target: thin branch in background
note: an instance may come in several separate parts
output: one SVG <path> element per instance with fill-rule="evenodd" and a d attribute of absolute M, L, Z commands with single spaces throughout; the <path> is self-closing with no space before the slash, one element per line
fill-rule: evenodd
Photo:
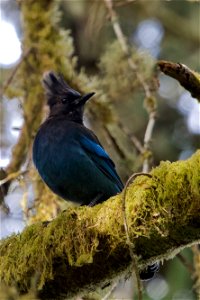
<path fill-rule="evenodd" d="M 0 92 L 1 98 L 11 83 L 14 77 L 22 63 L 28 56 L 30 53 L 32 49 L 33 48 L 30 48 L 26 51 L 25 51 L 21 58 L 20 62 L 18 63 L 12 71 L 12 72 L 5 83 L 2 86 Z"/>
<path fill-rule="evenodd" d="M 193 276 L 192 276 L 194 280 L 194 286 L 193 286 L 197 296 L 197 299 L 200 299 L 200 244 L 196 244 L 198 245 L 195 245 L 191 248 L 193 253 L 193 261 L 194 269 Z"/>
<path fill-rule="evenodd" d="M 20 171 L 14 172 L 10 174 L 5 178 L 1 180 L 0 181 L 0 186 L 2 186 L 6 183 L 17 178 L 18 177 L 23 175 L 27 173 L 29 171 L 27 170 L 23 170 L 25 171 Z"/>
<path fill-rule="evenodd" d="M 150 150 L 150 144 L 152 136 L 155 123 L 156 117 L 156 111 L 153 111 L 149 113 L 149 120 L 146 129 L 144 137 L 144 155 L 146 155 L 145 159 L 144 159 L 142 172 L 146 172 L 145 173 L 149 172 L 149 160 L 152 155 L 152 152 Z"/>
<path fill-rule="evenodd" d="M 177 256 L 178 258 L 187 269 L 189 272 L 189 273 L 193 275 L 194 271 L 194 269 L 192 265 L 192 263 L 191 265 L 188 261 L 182 254 L 178 253 Z"/>
<path fill-rule="evenodd" d="M 110 18 L 113 26 L 114 31 L 118 40 L 125 55 L 127 56 L 129 65 L 131 69 L 135 72 L 136 77 L 140 83 L 144 90 L 146 97 L 151 97 L 151 93 L 150 89 L 148 85 L 145 81 L 141 73 L 138 72 L 138 68 L 137 66 L 132 59 L 128 44 L 127 43 L 126 38 L 124 34 L 118 21 L 118 17 L 114 9 L 113 8 L 113 4 L 112 0 L 104 0 L 108 9 Z"/>
<path fill-rule="evenodd" d="M 115 139 L 112 135 L 112 134 L 108 129 L 106 126 L 104 126 L 105 132 L 108 136 L 109 138 L 112 142 L 112 144 L 114 147 L 120 158 L 121 157 L 123 160 L 126 156 L 126 155 L 123 150 L 125 150 L 121 147 L 120 147 Z"/>
<path fill-rule="evenodd" d="M 119 7 L 127 5 L 131 3 L 136 2 L 136 0 L 122 0 L 124 1 L 120 1 L 116 3 L 114 3 L 114 7 Z"/>
<path fill-rule="evenodd" d="M 112 293 L 113 293 L 117 286 L 119 282 L 120 281 L 118 281 L 114 282 L 114 283 L 109 291 L 102 299 L 103 300 L 107 300 L 112 299 L 110 297 Z"/>
<path fill-rule="evenodd" d="M 125 126 L 120 122 L 118 122 L 119 129 L 120 127 L 124 133 L 128 136 L 130 140 L 138 151 L 139 151 L 140 154 L 143 154 L 145 150 L 139 139 L 133 134 L 129 132 L 128 128 Z"/>
<path fill-rule="evenodd" d="M 127 58 L 129 66 L 134 73 L 138 81 L 141 85 L 142 86 L 145 93 L 146 99 L 146 107 L 149 114 L 149 119 L 146 130 L 144 140 L 144 148 L 148 153 L 149 154 L 150 144 L 154 127 L 155 122 L 156 110 L 156 104 L 152 107 L 147 105 L 153 99 L 154 104 L 155 103 L 155 99 L 153 96 L 148 84 L 145 81 L 142 75 L 138 70 L 137 66 L 134 62 L 131 56 L 127 42 L 124 34 L 118 21 L 118 17 L 113 7 L 113 3 L 112 0 L 104 0 L 106 7 L 107 7 L 113 28 L 114 31 L 123 51 Z M 147 172 L 149 171 L 149 167 L 151 155 L 148 155 L 147 154 L 145 158 L 145 152 L 144 155 L 143 172 Z"/>
<path fill-rule="evenodd" d="M 7 194 L 9 188 L 9 184 L 8 183 L 4 183 L 6 184 L 0 185 L 0 205 L 3 204 L 5 195 Z M 0 168 L 0 181 L 6 177 L 7 177 L 7 175 L 6 171 L 2 168 Z"/>
<path fill-rule="evenodd" d="M 127 44 L 125 35 L 124 35 L 118 20 L 117 14 L 113 8 L 113 4 L 112 0 L 104 0 L 109 12 L 109 14 L 113 27 L 113 29 L 124 53 L 127 57 L 128 63 L 130 67 L 135 74 L 137 79 L 143 88 L 147 99 L 153 99 L 150 89 L 148 85 L 145 81 L 142 75 L 138 71 L 137 65 L 133 61 L 131 57 L 128 44 Z M 130 240 L 129 234 L 129 230 L 127 225 L 125 201 L 127 188 L 132 180 L 136 177 L 140 175 L 145 175 L 141 173 L 137 173 L 132 175 L 126 183 L 124 190 L 123 197 L 122 201 L 123 201 L 124 225 L 125 230 L 127 238 L 127 243 L 129 246 L 130 253 L 132 260 L 133 265 L 135 272 L 138 290 L 138 299 L 141 300 L 142 298 L 142 289 L 138 270 L 135 256 L 132 247 Z M 155 114 L 154 110 L 155 106 L 152 108 L 154 109 L 146 107 L 149 112 L 150 110 L 149 116 L 149 120 L 146 131 L 145 135 L 144 144 L 144 149 L 148 151 L 155 122 Z M 149 155 L 144 160 L 143 171 L 149 172 Z M 139 145 L 140 150 L 141 152 L 141 148 Z M 137 143 L 138 148 L 139 143 Z M 147 102 L 148 105 L 148 101 Z"/>
<path fill-rule="evenodd" d="M 138 289 L 138 300 L 142 300 L 142 289 L 139 272 L 137 265 L 136 258 L 133 251 L 132 246 L 132 242 L 131 244 L 130 238 L 128 224 L 126 214 L 126 197 L 127 189 L 130 184 L 136 177 L 140 176 L 145 175 L 149 177 L 153 177 L 149 174 L 143 173 L 134 173 L 127 181 L 123 191 L 122 202 L 122 207 L 124 222 L 124 226 L 126 234 L 127 242 L 129 249 L 132 261 L 135 274 L 136 278 L 137 285 Z"/>

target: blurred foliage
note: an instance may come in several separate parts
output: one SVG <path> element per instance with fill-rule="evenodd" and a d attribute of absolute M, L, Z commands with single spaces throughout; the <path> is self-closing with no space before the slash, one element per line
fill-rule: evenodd
<path fill-rule="evenodd" d="M 71 29 L 75 43 L 75 52 L 78 56 L 79 67 L 85 66 L 88 72 L 93 73 L 97 71 L 99 59 L 101 61 L 100 66 L 104 68 L 106 75 L 104 83 L 111 92 L 110 98 L 118 103 L 114 106 L 122 119 L 126 123 L 132 132 L 142 139 L 146 125 L 147 116 L 142 106 L 142 96 L 139 91 L 135 89 L 133 94 L 133 87 L 135 83 L 134 75 L 129 79 L 130 70 L 127 65 L 127 70 L 119 76 L 123 64 L 118 64 L 120 57 L 116 57 L 119 51 L 112 51 L 111 41 L 115 39 L 105 6 L 103 1 L 81 1 L 81 6 L 79 1 L 62 1 L 63 16 L 61 24 Z M 181 62 L 188 65 L 196 71 L 200 71 L 199 52 L 199 14 L 200 12 L 199 3 L 190 3 L 187 1 L 178 1 L 136 1 L 132 2 L 124 1 L 114 1 L 115 6 L 119 16 L 119 20 L 129 41 L 132 41 L 132 37 L 139 23 L 147 19 L 152 19 L 160 22 L 164 29 L 164 35 L 161 46 L 159 56 L 163 59 Z M 158 107 L 158 118 L 153 139 L 154 159 L 156 164 L 162 159 L 176 160 L 179 156 L 180 152 L 186 148 L 193 149 L 198 148 L 200 144 L 200 137 L 188 131 L 186 121 L 180 112 L 176 108 L 176 104 L 172 106 L 170 102 L 173 101 L 175 104 L 181 94 L 179 86 L 176 82 L 172 88 L 176 89 L 179 94 L 175 93 L 169 103 L 165 98 L 159 96 Z M 177 130 L 180 136 L 188 134 L 190 136 L 189 140 L 189 144 L 177 145 L 178 140 L 173 138 Z M 108 51 L 102 59 L 102 55 L 109 46 L 111 54 L 110 60 Z M 182 124 L 182 127 L 177 126 L 179 119 Z M 108 64 L 105 70 L 106 61 L 110 63 L 110 69 Z M 64 18 L 66 12 L 69 18 Z M 117 79 L 119 79 L 120 84 L 117 84 Z"/>
<path fill-rule="evenodd" d="M 17 25 L 17 30 L 23 38 L 23 50 L 34 49 L 19 70 L 7 92 L 7 97 L 21 96 L 25 121 L 27 126 L 23 131 L 29 141 L 22 139 L 18 145 L 23 153 L 21 157 L 22 161 L 26 160 L 27 153 L 34 135 L 44 114 L 44 99 L 40 81 L 43 72 L 49 69 L 53 69 L 64 74 L 69 83 L 82 92 L 96 91 L 96 97 L 88 105 L 86 123 L 94 129 L 101 141 L 116 163 L 119 171 L 124 180 L 133 172 L 141 170 L 142 160 L 130 139 L 132 135 L 136 136 L 142 143 L 148 120 L 148 115 L 144 108 L 144 93 L 135 75 L 129 68 L 127 59 L 121 50 L 114 34 L 104 2 L 99 0 L 53 1 L 47 1 L 19 0 L 23 20 L 20 28 L 18 19 L 12 20 Z M 131 51 L 132 58 L 148 84 L 154 88 L 154 78 L 155 74 L 153 68 L 156 58 L 160 58 L 184 63 L 200 73 L 199 48 L 199 24 L 200 6 L 198 2 L 192 0 L 172 1 L 155 0 L 151 1 L 139 0 L 135 1 L 115 0 L 113 2 L 121 25 L 128 42 L 131 46 Z M 200 135 L 194 133 L 188 128 L 186 116 L 177 109 L 177 104 L 184 91 L 175 80 L 169 80 L 162 74 L 159 78 L 165 88 L 169 84 L 164 96 L 160 91 L 157 95 L 158 101 L 158 113 L 152 143 L 154 166 L 162 160 L 176 161 L 185 152 L 194 152 L 200 145 Z M 36 174 L 32 169 L 30 178 L 35 182 L 37 188 L 35 196 L 37 200 L 35 206 L 40 213 L 31 215 L 30 221 L 35 222 L 39 220 L 50 219 L 69 204 L 58 203 L 56 197 L 41 183 Z M 134 38 L 139 26 L 144 20 L 153 20 L 160 23 L 164 33 L 159 46 L 158 57 L 152 58 Z M 164 268 L 163 273 L 167 275 L 171 291 L 170 297 L 178 288 L 192 288 L 192 283 L 185 268 L 180 269 L 180 264 L 175 260 Z M 16 2 L 8 1 L 7 15 L 9 19 L 9 11 L 16 11 Z M 1 82 L 9 77 L 12 70 L 1 70 Z M 119 120 L 128 130 L 129 136 L 116 125 Z M 172 275 L 181 273 L 183 277 L 176 280 Z M 14 169 L 20 167 L 19 162 Z M 27 133 L 27 127 L 32 130 Z"/>
<path fill-rule="evenodd" d="M 134 100 L 134 93 L 138 88 L 141 85 L 133 72 L 130 68 L 128 62 L 123 53 L 120 46 L 119 41 L 116 41 L 111 44 L 105 49 L 106 51 L 102 56 L 100 60 L 99 67 L 101 71 L 102 81 L 102 86 L 109 98 L 113 103 L 118 102 L 121 107 L 122 103 L 126 103 L 131 97 L 132 103 Z M 136 49 L 132 48 L 131 56 L 132 60 L 138 67 L 138 72 L 143 73 L 143 79 L 148 82 L 153 80 L 153 69 L 155 65 L 155 62 L 152 57 L 149 56 L 148 53 L 139 53 Z"/>

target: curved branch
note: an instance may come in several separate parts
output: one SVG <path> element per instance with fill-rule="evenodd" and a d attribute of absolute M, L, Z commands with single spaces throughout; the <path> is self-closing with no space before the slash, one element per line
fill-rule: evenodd
<path fill-rule="evenodd" d="M 122 273 L 131 271 L 130 249 L 126 242 L 126 234 L 124 230 L 123 221 L 122 194 L 111 198 L 107 201 L 92 208 L 86 207 L 71 208 L 61 214 L 51 222 L 40 223 L 27 227 L 21 234 L 15 235 L 3 241 L 0 247 L 0 280 L 7 285 L 15 285 L 19 287 L 20 292 L 27 292 L 30 287 L 32 278 L 36 275 L 38 280 L 37 287 L 40 299 L 62 299 L 70 297 L 103 287 L 114 278 Z M 143 268 L 156 260 L 167 259 L 171 258 L 184 248 L 200 241 L 200 151 L 197 151 L 189 160 L 172 163 L 168 162 L 163 162 L 151 172 L 152 177 L 140 176 L 135 181 L 127 190 L 126 203 L 126 213 L 130 236 L 130 240 L 133 245 L 133 250 L 139 269 Z"/>
<path fill-rule="evenodd" d="M 197 72 L 193 71 L 183 64 L 166 61 L 161 60 L 157 63 L 163 73 L 179 81 L 180 84 L 187 90 L 191 93 L 192 97 L 197 98 L 198 101 L 200 101 L 200 76 Z"/>

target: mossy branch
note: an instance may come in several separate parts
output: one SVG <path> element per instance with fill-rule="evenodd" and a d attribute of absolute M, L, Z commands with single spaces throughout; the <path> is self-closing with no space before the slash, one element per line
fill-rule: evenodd
<path fill-rule="evenodd" d="M 200 74 L 190 69 L 185 65 L 168 61 L 166 61 L 160 60 L 162 61 L 158 61 L 158 65 L 161 71 L 167 75 L 179 81 L 180 84 L 187 90 L 191 93 L 192 97 L 196 98 L 200 103 Z"/>
<path fill-rule="evenodd" d="M 71 208 L 61 214 L 51 222 L 35 224 L 26 228 L 21 234 L 15 235 L 2 241 L 0 248 L 0 280 L 7 285 L 17 285 L 21 293 L 28 291 L 34 275 L 37 279 L 38 296 L 42 299 L 62 299 L 70 297 L 103 287 L 114 278 L 123 273 L 131 271 L 131 261 L 129 247 L 126 242 L 126 236 L 123 223 L 122 194 L 120 194 L 99 205 L 92 208 L 88 207 Z M 184 248 L 200 241 L 200 151 L 197 151 L 190 159 L 173 163 L 163 162 L 151 172 L 152 177 L 142 176 L 136 178 L 135 182 L 128 187 L 126 199 L 126 213 L 131 243 L 139 268 L 143 268 L 154 261 L 172 258 L 177 253 Z"/>

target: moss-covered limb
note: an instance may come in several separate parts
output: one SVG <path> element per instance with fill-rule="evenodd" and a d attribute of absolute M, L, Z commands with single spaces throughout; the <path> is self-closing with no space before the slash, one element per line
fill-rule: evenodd
<path fill-rule="evenodd" d="M 15 235 L 2 241 L 0 248 L 0 280 L 7 285 L 18 285 L 20 292 L 27 292 L 30 286 L 31 279 L 36 275 L 40 299 L 62 299 L 71 297 L 103 286 L 113 278 L 131 269 L 131 262 L 129 248 L 126 243 L 126 235 L 124 229 L 122 203 L 122 195 L 120 194 L 99 205 L 92 208 L 87 207 L 71 208 L 61 214 L 55 219 L 48 223 L 38 223 L 26 228 L 21 234 Z M 173 163 L 163 162 L 151 172 L 152 178 L 145 176 L 138 177 L 132 185 L 127 189 L 126 208 L 127 218 L 133 250 L 138 260 L 139 269 L 158 259 L 169 259 L 185 247 L 200 242 L 200 150 L 188 160 Z"/>
<path fill-rule="evenodd" d="M 182 64 L 168 61 L 164 61 L 160 60 L 162 61 L 158 61 L 158 65 L 161 71 L 167 75 L 174 78 L 179 81 L 179 82 L 184 88 L 190 92 L 193 97 L 200 101 L 200 74 L 190 69 L 186 66 Z"/>
<path fill-rule="evenodd" d="M 49 0 L 18 0 L 20 7 L 22 16 L 23 38 L 23 51 L 25 55 L 30 48 L 30 51 L 23 58 L 17 71 L 12 79 L 12 83 L 7 87 L 6 92 L 7 96 L 20 95 L 23 106 L 24 122 L 17 144 L 13 148 L 11 161 L 6 169 L 4 178 L 14 173 L 18 172 L 30 153 L 32 141 L 44 115 L 44 109 L 45 99 L 43 89 L 41 84 L 41 80 L 43 72 L 51 69 L 65 74 L 66 78 L 72 78 L 75 65 L 75 61 L 72 57 L 73 50 L 72 39 L 67 32 L 60 30 L 58 25 L 59 17 L 58 9 L 59 1 Z M 55 207 L 55 201 L 45 193 L 46 199 L 50 199 L 48 208 Z M 40 204 L 44 198 L 40 192 Z M 3 197 L 8 191 L 4 189 Z M 29 169 L 29 175 L 33 171 Z M 35 195 L 37 196 L 37 187 Z M 40 214 L 38 213 L 38 219 Z M 43 213 L 44 216 L 44 208 Z"/>
<path fill-rule="evenodd" d="M 75 62 L 71 57 L 73 52 L 72 41 L 68 33 L 60 30 L 57 25 L 59 17 L 58 16 L 58 7 L 59 1 L 47 0 L 42 1 L 24 0 L 18 0 L 23 18 L 22 22 L 23 32 L 23 49 L 25 54 L 27 49 L 31 49 L 28 56 L 23 60 L 10 88 L 9 86 L 7 90 L 8 97 L 11 88 L 12 94 L 15 87 L 16 87 L 23 100 L 24 123 L 18 142 L 13 149 L 12 158 L 10 163 L 6 171 L 7 174 L 18 171 L 21 165 L 24 161 L 27 155 L 31 143 L 36 131 L 40 125 L 43 114 L 44 98 L 43 90 L 40 82 L 43 72 L 50 69 L 54 69 L 61 72 L 65 71 L 66 77 L 72 77 Z"/>

